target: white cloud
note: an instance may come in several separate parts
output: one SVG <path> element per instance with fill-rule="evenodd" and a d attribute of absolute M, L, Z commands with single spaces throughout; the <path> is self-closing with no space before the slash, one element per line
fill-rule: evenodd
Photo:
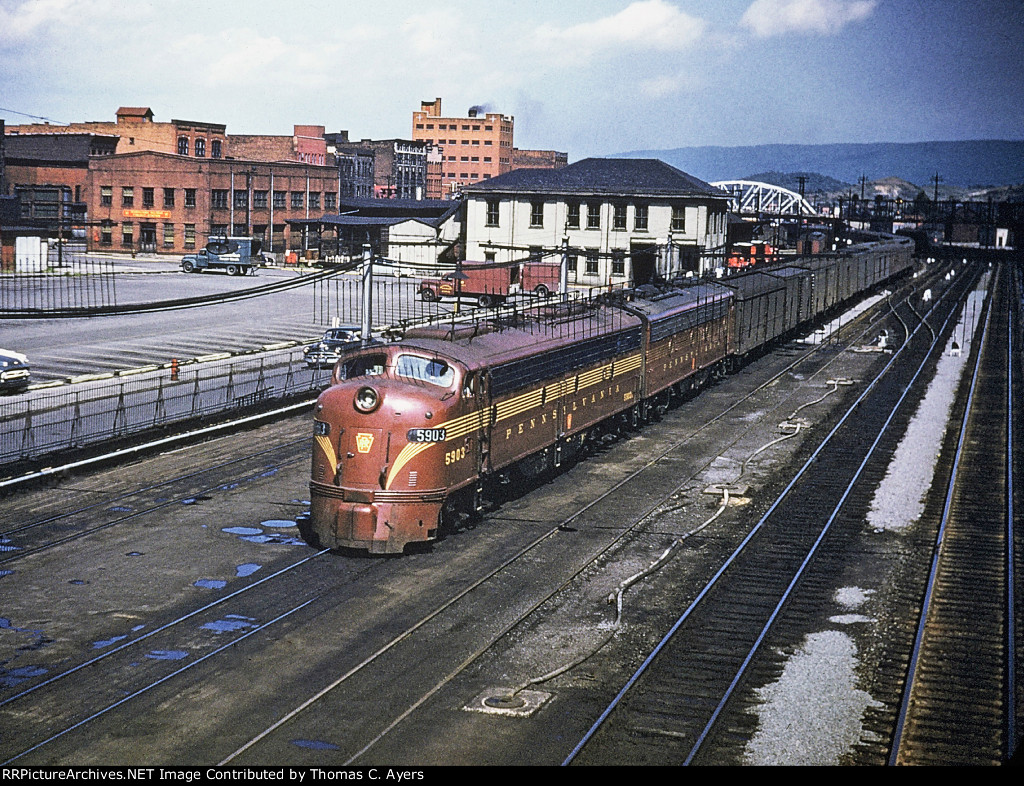
<path fill-rule="evenodd" d="M 871 15 L 877 5 L 877 0 L 754 0 L 741 19 L 741 23 L 759 37 L 768 37 L 793 32 L 805 32 L 821 34 L 834 34 L 850 23 L 861 21 Z"/>
<path fill-rule="evenodd" d="M 80 30 L 84 23 L 98 19 L 115 19 L 119 22 L 132 18 L 148 15 L 149 11 L 145 3 L 126 3 L 121 0 L 19 0 L 0 0 L 0 44 L 28 38 L 47 28 L 64 31 Z"/>
<path fill-rule="evenodd" d="M 545 24 L 536 31 L 537 42 L 542 45 L 576 51 L 576 55 L 587 56 L 609 49 L 637 48 L 670 51 L 688 48 L 700 38 L 707 26 L 703 20 L 685 13 L 664 0 L 643 0 L 633 3 L 617 14 L 561 29 Z"/>

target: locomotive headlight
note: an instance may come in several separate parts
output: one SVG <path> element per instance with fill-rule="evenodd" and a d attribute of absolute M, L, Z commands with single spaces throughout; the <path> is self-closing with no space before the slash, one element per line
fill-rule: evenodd
<path fill-rule="evenodd" d="M 363 386 L 357 391 L 354 402 L 355 408 L 361 412 L 368 413 L 372 412 L 379 406 L 380 400 L 379 395 L 375 389 L 368 386 Z"/>

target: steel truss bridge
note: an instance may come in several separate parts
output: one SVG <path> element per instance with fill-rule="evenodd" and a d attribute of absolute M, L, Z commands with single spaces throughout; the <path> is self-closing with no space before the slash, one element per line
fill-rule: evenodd
<path fill-rule="evenodd" d="M 710 184 L 729 193 L 733 200 L 734 211 L 740 214 L 755 215 L 775 215 L 817 217 L 821 215 L 806 199 L 796 192 L 777 186 L 756 181 L 730 180 Z"/>

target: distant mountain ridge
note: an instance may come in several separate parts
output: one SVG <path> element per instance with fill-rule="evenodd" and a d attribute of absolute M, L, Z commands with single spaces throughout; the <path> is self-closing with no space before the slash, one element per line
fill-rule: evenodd
<path fill-rule="evenodd" d="M 630 151 L 614 156 L 630 158 L 657 158 L 707 182 L 740 179 L 752 172 L 814 172 L 847 183 L 858 183 L 863 175 L 870 181 L 895 176 L 923 187 L 933 182 L 936 173 L 947 186 L 1004 186 L 1024 183 L 1024 141 L 989 140 L 943 142 L 801 145 L 779 144 L 738 147 L 687 147 L 671 149 Z"/>

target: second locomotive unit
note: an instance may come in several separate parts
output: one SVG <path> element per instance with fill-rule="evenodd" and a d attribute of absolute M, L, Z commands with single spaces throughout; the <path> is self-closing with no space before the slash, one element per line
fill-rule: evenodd
<path fill-rule="evenodd" d="M 694 387 L 865 291 L 911 268 L 913 245 L 909 239 L 885 236 L 835 255 L 795 260 L 787 266 L 689 286 L 640 289 L 611 296 L 539 307 L 512 315 L 492 314 L 467 323 L 411 328 L 395 343 L 366 345 L 345 352 L 335 366 L 331 383 L 315 404 L 310 516 L 299 523 L 305 540 L 318 547 L 364 549 L 374 553 L 401 553 L 409 543 L 435 540 L 448 519 L 477 507 L 488 483 L 533 477 L 572 458 L 609 422 L 623 419 L 635 424 L 669 405 L 672 397 Z"/>

